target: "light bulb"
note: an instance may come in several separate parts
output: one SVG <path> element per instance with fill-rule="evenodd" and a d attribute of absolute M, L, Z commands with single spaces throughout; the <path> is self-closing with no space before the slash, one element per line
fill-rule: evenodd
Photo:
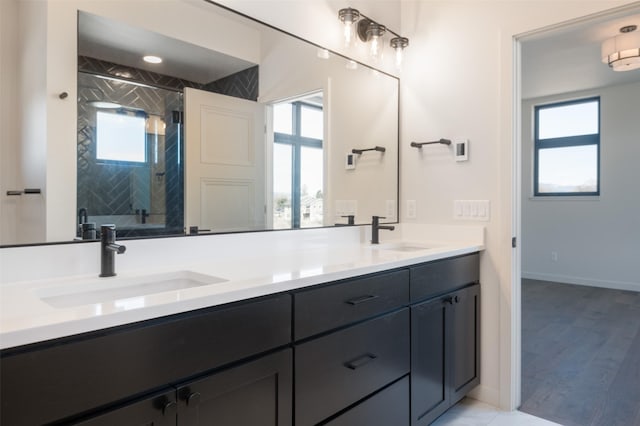
<path fill-rule="evenodd" d="M 353 37 L 353 23 L 351 22 L 345 22 L 344 25 L 344 43 L 345 47 L 349 47 L 351 44 Z"/>
<path fill-rule="evenodd" d="M 374 35 L 371 37 L 370 44 L 370 53 L 373 58 L 377 58 L 379 53 L 379 36 Z"/>
<path fill-rule="evenodd" d="M 400 69 L 402 64 L 403 56 L 403 49 L 399 48 L 397 48 L 396 51 L 396 56 L 395 63 L 397 68 Z"/>
<path fill-rule="evenodd" d="M 381 44 L 381 37 L 386 33 L 386 28 L 384 25 L 378 24 L 372 21 L 368 21 L 366 29 L 366 39 L 370 44 L 370 55 L 374 61 L 376 61 L 381 58 L 382 54 L 383 44 Z"/>

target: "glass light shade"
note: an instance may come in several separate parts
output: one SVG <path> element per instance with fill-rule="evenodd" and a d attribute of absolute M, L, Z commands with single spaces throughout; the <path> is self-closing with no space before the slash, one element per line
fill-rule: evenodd
<path fill-rule="evenodd" d="M 624 33 L 609 39 L 604 42 L 601 49 L 602 62 L 607 64 L 615 71 L 626 71 L 640 68 L 640 31 L 632 31 L 634 32 Z"/>
<path fill-rule="evenodd" d="M 346 8 L 339 11 L 339 18 L 343 25 L 343 29 L 344 43 L 345 47 L 349 47 L 351 45 L 354 38 L 355 31 L 354 24 L 359 20 L 360 14 L 358 10 L 351 8 Z"/>
<path fill-rule="evenodd" d="M 396 66 L 399 70 L 402 64 L 403 58 L 403 50 L 408 46 L 409 42 L 408 38 L 402 37 L 393 37 L 390 42 L 390 46 L 395 50 L 396 58 L 395 63 L 396 61 Z"/>
<path fill-rule="evenodd" d="M 382 52 L 384 44 L 382 42 L 382 37 L 386 31 L 386 27 L 382 25 L 370 21 L 368 28 L 366 32 L 367 38 L 370 44 L 370 56 L 375 60 L 379 60 L 382 56 Z"/>

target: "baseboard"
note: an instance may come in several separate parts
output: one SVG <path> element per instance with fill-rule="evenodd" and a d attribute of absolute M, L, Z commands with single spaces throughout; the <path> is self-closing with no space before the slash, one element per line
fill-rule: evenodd
<path fill-rule="evenodd" d="M 580 277 L 569 276 L 553 274 L 539 273 L 522 271 L 522 278 L 571 284 L 605 288 L 621 290 L 640 291 L 640 282 L 612 281 L 608 281 L 596 280 Z"/>
<path fill-rule="evenodd" d="M 472 398 L 490 405 L 495 407 L 500 408 L 500 399 L 499 390 L 485 386 L 480 384 L 469 393 L 468 397 Z"/>

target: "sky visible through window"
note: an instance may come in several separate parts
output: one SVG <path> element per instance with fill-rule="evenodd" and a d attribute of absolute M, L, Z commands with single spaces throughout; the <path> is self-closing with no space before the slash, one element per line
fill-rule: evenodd
<path fill-rule="evenodd" d="M 598 192 L 598 144 L 579 144 L 573 146 L 539 147 L 538 154 L 538 193 L 563 193 Z M 568 138 L 576 136 L 594 135 L 599 133 L 599 101 L 593 101 L 546 108 L 541 108 L 538 112 L 538 139 L 542 141 L 558 138 Z"/>
<path fill-rule="evenodd" d="M 97 138 L 96 149 L 96 158 L 100 160 L 136 162 L 146 162 L 146 130 L 145 128 L 146 122 L 145 118 L 113 113 L 98 111 L 96 119 L 97 122 L 96 127 Z"/>

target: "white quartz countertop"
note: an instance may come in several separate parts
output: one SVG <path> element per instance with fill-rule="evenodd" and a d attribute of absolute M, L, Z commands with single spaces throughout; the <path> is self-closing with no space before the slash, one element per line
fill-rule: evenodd
<path fill-rule="evenodd" d="M 378 246 L 365 243 L 351 243 L 286 250 L 232 259 L 201 261 L 150 269 L 121 271 L 116 277 L 98 278 L 97 274 L 64 276 L 55 278 L 3 283 L 0 287 L 0 349 L 8 348 L 106 328 L 291 290 L 351 277 L 484 250 L 482 242 L 431 242 L 423 239 L 419 241 L 387 242 Z M 172 273 L 182 271 L 220 278 L 225 281 L 185 289 L 165 291 L 73 306 L 53 307 L 44 296 L 64 292 L 82 291 L 87 286 L 117 287 L 123 283 L 139 280 L 152 280 L 159 275 Z M 400 250 L 398 245 L 417 246 L 421 249 Z"/>

